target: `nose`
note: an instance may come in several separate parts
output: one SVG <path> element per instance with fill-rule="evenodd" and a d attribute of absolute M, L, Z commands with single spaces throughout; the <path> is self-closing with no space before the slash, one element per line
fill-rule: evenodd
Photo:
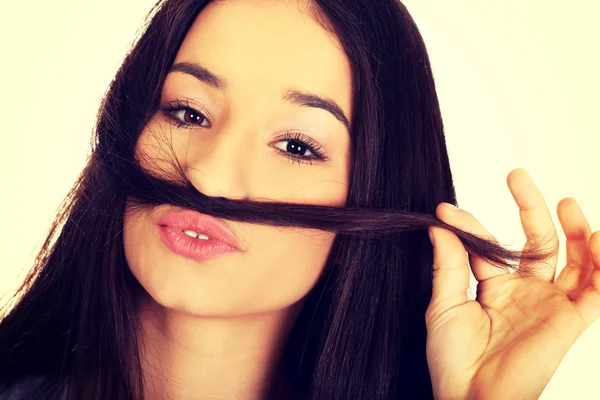
<path fill-rule="evenodd" d="M 204 136 L 196 140 L 192 140 L 187 151 L 187 161 L 186 175 L 197 190 L 208 196 L 215 197 L 224 197 L 232 199 L 245 199 L 249 198 L 248 176 L 251 172 L 251 162 L 252 150 L 246 144 L 239 132 L 221 131 L 209 137 Z"/>

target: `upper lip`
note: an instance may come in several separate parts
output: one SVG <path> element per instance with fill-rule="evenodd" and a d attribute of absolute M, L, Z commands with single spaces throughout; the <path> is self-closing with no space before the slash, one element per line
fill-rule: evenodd
<path fill-rule="evenodd" d="M 205 234 L 214 240 L 220 241 L 241 251 L 240 242 L 237 237 L 224 222 L 214 217 L 191 210 L 181 210 L 168 212 L 162 215 L 156 223 L 161 226 L 167 226 L 184 230 L 191 230 Z"/>

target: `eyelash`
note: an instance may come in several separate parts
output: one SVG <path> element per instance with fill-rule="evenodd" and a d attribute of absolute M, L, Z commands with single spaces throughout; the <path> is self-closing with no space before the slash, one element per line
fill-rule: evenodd
<path fill-rule="evenodd" d="M 278 142 L 283 141 L 294 141 L 299 143 L 310 151 L 314 155 L 310 156 L 304 156 L 292 154 L 279 148 L 275 148 L 281 155 L 295 162 L 311 164 L 314 162 L 325 162 L 329 160 L 322 150 L 321 146 L 313 139 L 298 132 L 288 131 L 284 132 L 283 137 L 279 138 Z M 197 126 L 201 126 L 185 122 L 174 116 L 174 113 L 181 111 L 189 111 L 199 116 L 201 120 L 203 119 L 211 123 L 206 116 L 191 106 L 189 102 L 185 100 L 178 100 L 168 105 L 161 105 L 160 109 L 166 118 L 179 128 L 192 129 Z"/>

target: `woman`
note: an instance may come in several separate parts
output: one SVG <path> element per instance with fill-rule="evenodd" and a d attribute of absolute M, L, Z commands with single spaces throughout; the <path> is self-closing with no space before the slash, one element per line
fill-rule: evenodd
<path fill-rule="evenodd" d="M 156 4 L 147 28 L 118 71 L 100 110 L 92 156 L 65 203 L 17 303 L 0 323 L 0 382 L 5 382 L 5 396 L 82 399 L 241 398 L 246 399 L 537 398 L 573 341 L 600 313 L 598 290 L 599 243 L 573 199 L 561 201 L 558 211 L 569 244 L 568 267 L 555 279 L 557 235 L 540 192 L 521 168 L 507 176 L 529 240 L 523 254 L 502 249 L 472 215 L 441 203 L 456 203 L 436 92 L 424 43 L 406 9 L 397 1 L 213 1 L 169 0 Z M 477 301 L 466 301 L 469 265 L 479 282 Z"/>

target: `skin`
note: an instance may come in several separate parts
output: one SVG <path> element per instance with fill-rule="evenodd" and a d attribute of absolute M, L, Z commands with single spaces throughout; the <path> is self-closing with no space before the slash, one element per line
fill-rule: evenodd
<path fill-rule="evenodd" d="M 172 71 L 166 78 L 161 97 L 161 106 L 186 99 L 196 111 L 174 111 L 175 117 L 192 124 L 191 129 L 177 126 L 161 112 L 157 113 L 142 132 L 136 148 L 136 155 L 145 167 L 161 173 L 173 171 L 167 159 L 170 145 L 193 185 L 206 195 L 336 206 L 345 206 L 348 185 L 350 138 L 346 126 L 324 109 L 292 105 L 281 101 L 281 93 L 288 88 L 313 92 L 337 102 L 348 120 L 351 115 L 351 71 L 349 61 L 336 39 L 317 22 L 304 1 L 236 1 L 211 2 L 198 16 L 181 46 L 174 62 L 196 62 L 227 81 L 227 89 L 223 92 L 185 73 Z M 241 252 L 202 261 L 195 261 L 171 252 L 161 241 L 156 223 L 160 216 L 175 208 L 165 205 L 151 212 L 126 210 L 124 232 L 125 254 L 130 269 L 147 293 L 140 303 L 143 343 L 140 348 L 145 382 L 145 399 L 291 398 L 287 380 L 278 367 L 281 350 L 306 295 L 321 275 L 334 238 L 333 234 L 323 231 L 224 221 L 242 241 Z M 283 156 L 289 141 L 280 138 L 286 130 L 298 131 L 318 142 L 329 161 L 299 164 Z"/>
<path fill-rule="evenodd" d="M 600 231 L 593 232 L 574 198 L 564 198 L 558 204 L 557 213 L 567 241 L 567 264 L 556 278 L 557 255 L 534 266 L 540 276 L 526 276 L 496 267 L 470 252 L 455 234 L 445 229 L 434 227 L 429 229 L 434 247 L 434 273 L 432 298 L 426 313 L 427 337 L 427 357 L 435 399 L 538 399 L 566 353 L 585 329 L 600 317 Z M 519 208 L 519 214 L 527 240 L 525 248 L 541 240 L 547 248 L 559 248 L 558 237 L 544 198 L 525 170 L 518 168 L 509 173 L 507 182 L 512 195 Z M 435 211 L 439 219 L 460 229 L 496 240 L 470 213 L 442 202 Z M 476 300 L 468 300 L 466 294 L 469 283 L 469 267 L 478 281 Z"/>
<path fill-rule="evenodd" d="M 351 109 L 351 70 L 339 43 L 316 21 L 306 2 L 231 0 L 211 3 L 197 18 L 179 50 L 175 62 L 197 62 L 228 81 L 224 92 L 179 71 L 167 75 L 160 104 L 186 99 L 194 109 L 175 113 L 192 125 L 198 112 L 203 114 L 190 129 L 175 126 L 163 113 L 157 113 L 142 133 L 135 152 L 144 166 L 160 173 L 169 172 L 168 152 L 171 145 L 175 156 L 196 188 L 209 196 L 344 206 L 347 193 L 350 141 L 346 127 L 326 111 L 281 103 L 281 93 L 288 87 L 317 93 L 335 101 L 349 120 Z M 279 366 L 281 350 L 306 296 L 321 274 L 335 236 L 318 230 L 290 229 L 225 221 L 244 243 L 239 253 L 199 262 L 174 254 L 160 241 L 156 221 L 172 207 L 166 205 L 151 212 L 126 210 L 124 235 L 126 259 L 132 272 L 148 294 L 140 300 L 141 340 L 140 350 L 145 386 L 144 399 L 229 398 L 260 399 L 293 399 L 288 380 Z M 537 399 L 570 347 L 582 332 L 600 316 L 600 231 L 593 234 L 575 199 L 565 198 L 558 204 L 558 215 L 567 239 L 567 265 L 555 280 L 556 256 L 536 266 L 543 276 L 524 276 L 494 267 L 469 252 L 451 231 L 430 227 L 434 253 L 433 295 L 425 316 L 427 327 L 427 356 L 435 399 Z M 558 246 L 557 236 L 544 199 L 525 171 L 519 168 L 510 172 L 507 183 L 518 206 L 528 244 L 551 235 L 549 246 Z M 280 137 L 288 129 L 301 132 L 319 144 L 329 161 L 298 164 L 282 156 L 288 142 Z M 493 237 L 470 213 L 441 204 L 435 212 L 444 222 L 475 234 Z M 479 282 L 476 300 L 468 301 L 469 267 Z"/>

